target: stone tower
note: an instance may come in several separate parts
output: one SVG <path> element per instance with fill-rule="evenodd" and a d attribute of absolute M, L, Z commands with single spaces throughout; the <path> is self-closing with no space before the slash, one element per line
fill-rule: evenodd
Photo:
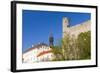
<path fill-rule="evenodd" d="M 63 26 L 62 24 L 63 28 L 62 26 L 63 30 L 63 38 L 65 34 L 66 33 L 69 26 L 69 19 L 67 17 L 63 17 L 62 22 Z"/>
<path fill-rule="evenodd" d="M 52 34 L 50 34 L 49 39 L 49 46 L 53 46 L 54 39 Z"/>

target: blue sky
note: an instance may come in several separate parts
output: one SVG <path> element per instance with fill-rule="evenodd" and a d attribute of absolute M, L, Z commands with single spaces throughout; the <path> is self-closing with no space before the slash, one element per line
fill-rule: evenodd
<path fill-rule="evenodd" d="M 54 44 L 56 45 L 60 38 L 61 39 L 62 37 L 62 18 L 65 17 L 69 18 L 70 22 L 70 26 L 73 26 L 77 24 L 81 23 L 90 19 L 91 19 L 91 14 L 89 13 L 84 13 L 68 12 L 57 12 L 45 11 L 41 11 L 27 10 L 23 10 L 22 17 L 22 50 L 24 51 L 31 47 L 32 45 L 33 43 L 33 45 L 43 42 L 47 44 L 49 44 L 49 40 L 48 40 L 50 33 L 52 33 L 54 38 Z"/>

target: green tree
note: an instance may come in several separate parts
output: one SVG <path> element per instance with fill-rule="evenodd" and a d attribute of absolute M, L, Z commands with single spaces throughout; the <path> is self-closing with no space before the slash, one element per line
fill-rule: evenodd
<path fill-rule="evenodd" d="M 78 49 L 76 41 L 77 43 L 77 41 L 74 35 L 70 36 L 72 35 L 67 34 L 66 35 L 63 39 L 62 44 L 62 48 L 65 59 L 66 60 L 75 60 L 79 58 L 78 53 L 79 55 Z"/>
<path fill-rule="evenodd" d="M 80 50 L 80 59 L 90 59 L 91 57 L 91 32 L 89 31 L 87 32 L 86 32 L 79 34 L 78 38 L 77 39 L 78 43 L 78 47 Z"/>
<path fill-rule="evenodd" d="M 64 35 L 64 38 L 59 42 L 61 43 L 55 46 L 50 47 L 53 48 L 53 52 L 55 56 L 54 62 L 55 61 L 59 61 L 68 60 L 79 60 L 86 59 L 90 59 L 91 55 L 91 34 L 89 30 L 88 32 L 80 33 L 77 37 L 73 35 L 67 34 L 67 32 L 65 37 Z"/>
<path fill-rule="evenodd" d="M 53 61 L 60 61 L 64 60 L 64 57 L 63 56 L 61 47 L 57 45 L 58 46 L 51 46 L 52 50 L 53 54 L 54 52 L 55 57 Z"/>

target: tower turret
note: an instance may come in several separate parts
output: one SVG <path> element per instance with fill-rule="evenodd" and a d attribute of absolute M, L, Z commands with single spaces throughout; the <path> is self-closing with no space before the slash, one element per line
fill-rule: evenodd
<path fill-rule="evenodd" d="M 63 17 L 62 21 L 63 31 L 63 38 L 66 34 L 66 32 L 68 32 L 69 23 L 69 19 L 67 17 Z"/>
<path fill-rule="evenodd" d="M 63 17 L 62 23 L 63 25 L 63 29 L 67 29 L 65 28 L 69 27 L 69 19 L 67 17 Z"/>

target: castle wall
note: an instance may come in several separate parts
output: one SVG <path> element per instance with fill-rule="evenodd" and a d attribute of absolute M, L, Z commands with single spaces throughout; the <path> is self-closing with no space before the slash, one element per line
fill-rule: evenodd
<path fill-rule="evenodd" d="M 68 27 L 69 23 L 65 23 L 67 22 L 64 23 L 64 21 L 66 21 L 66 19 L 64 19 L 63 22 L 63 37 L 67 35 L 65 34 L 73 35 L 71 36 L 76 36 L 76 37 L 82 32 L 86 32 L 91 30 L 91 21 L 89 20 L 84 22 L 80 24 L 78 24 L 74 26 Z M 69 20 L 67 20 L 67 21 L 68 21 Z"/>

